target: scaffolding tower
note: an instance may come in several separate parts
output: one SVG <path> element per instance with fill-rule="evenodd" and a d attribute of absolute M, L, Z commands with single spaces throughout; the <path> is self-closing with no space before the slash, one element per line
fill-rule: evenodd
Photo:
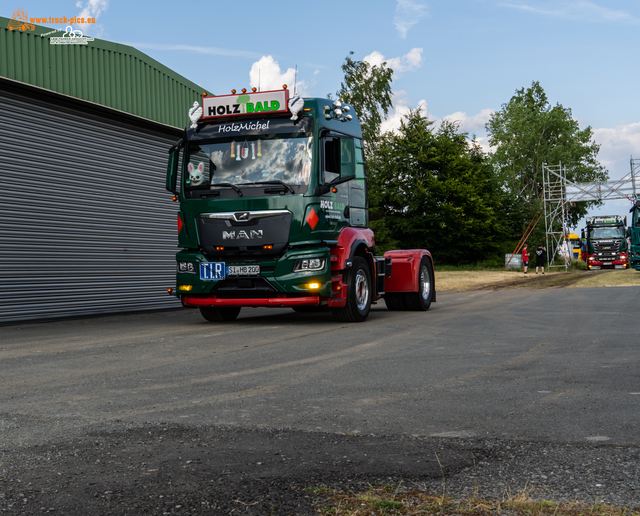
<path fill-rule="evenodd" d="M 586 183 L 577 183 L 567 180 L 567 169 L 560 164 L 553 166 L 543 165 L 543 191 L 547 257 L 548 268 L 555 267 L 565 267 L 566 271 L 571 264 L 570 260 L 571 250 L 567 238 L 569 234 L 567 210 L 568 203 L 588 201 L 599 201 L 623 199 L 627 199 L 633 203 L 638 199 L 636 187 L 638 173 L 640 169 L 640 160 L 630 157 L 630 173 L 620 179 L 611 181 Z M 564 255 L 564 265 L 553 265 L 558 254 L 564 247 L 567 251 Z"/>
<path fill-rule="evenodd" d="M 564 248 L 567 252 L 569 244 L 567 239 L 568 233 L 567 202 L 567 189 L 566 168 L 561 163 L 553 166 L 543 165 L 543 189 L 547 258 L 547 265 L 549 270 L 553 267 L 565 267 L 565 272 L 570 265 L 570 256 L 568 252 L 563 253 L 564 265 L 554 265 L 558 252 Z"/>

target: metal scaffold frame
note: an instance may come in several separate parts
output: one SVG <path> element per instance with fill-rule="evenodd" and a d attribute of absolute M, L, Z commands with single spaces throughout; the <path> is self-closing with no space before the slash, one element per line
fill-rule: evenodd
<path fill-rule="evenodd" d="M 570 258 L 564 253 L 564 265 L 554 265 L 558 251 L 563 247 L 568 250 L 567 238 L 568 234 L 567 203 L 567 189 L 566 168 L 560 163 L 554 166 L 543 165 L 543 184 L 544 206 L 547 258 L 547 267 L 565 267 L 566 271 L 570 265 Z"/>
<path fill-rule="evenodd" d="M 569 233 L 567 211 L 568 203 L 591 201 L 600 201 L 622 199 L 627 199 L 633 203 L 638 198 L 636 188 L 638 171 L 640 171 L 640 159 L 630 158 L 630 173 L 620 179 L 606 182 L 578 183 L 567 180 L 567 169 L 560 164 L 552 166 L 543 165 L 543 192 L 547 254 L 547 267 L 565 267 L 565 271 L 571 264 L 567 252 L 564 256 L 564 265 L 553 265 L 559 251 L 564 246 L 569 249 L 567 238 Z"/>

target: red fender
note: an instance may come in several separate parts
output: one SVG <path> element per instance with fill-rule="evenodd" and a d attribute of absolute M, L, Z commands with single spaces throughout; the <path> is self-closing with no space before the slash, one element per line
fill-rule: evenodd
<path fill-rule="evenodd" d="M 336 244 L 330 246 L 330 253 L 332 276 L 331 275 L 332 287 L 332 295 L 328 306 L 339 307 L 345 306 L 346 302 L 346 283 L 344 283 L 343 271 L 346 267 L 346 262 L 352 258 L 352 251 L 361 241 L 369 249 L 375 245 L 375 240 L 373 231 L 367 228 L 346 227 L 341 231 Z M 375 264 L 370 257 L 370 266 L 372 278 L 375 279 Z"/>
<path fill-rule="evenodd" d="M 413 250 L 395 250 L 386 252 L 383 257 L 391 259 L 392 267 L 391 277 L 387 276 L 385 279 L 385 292 L 419 292 L 419 276 L 418 272 L 421 261 L 423 257 L 427 256 L 433 268 L 433 260 L 429 251 L 422 249 L 415 249 Z M 432 286 L 435 293 L 435 279 L 432 278 L 433 284 Z"/>

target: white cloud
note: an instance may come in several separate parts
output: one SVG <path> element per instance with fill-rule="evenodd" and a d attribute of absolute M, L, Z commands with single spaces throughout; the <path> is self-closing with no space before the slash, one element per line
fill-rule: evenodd
<path fill-rule="evenodd" d="M 495 110 L 489 108 L 485 108 L 478 114 L 469 116 L 464 112 L 456 112 L 450 115 L 447 115 L 441 119 L 436 121 L 436 125 L 440 125 L 442 120 L 446 120 L 459 123 L 459 131 L 468 133 L 470 138 L 475 137 L 475 140 L 484 153 L 491 153 L 493 150 L 489 144 L 489 139 L 486 135 L 485 125 L 489 120 Z"/>
<path fill-rule="evenodd" d="M 460 123 L 460 128 L 463 132 L 467 132 L 473 134 L 480 132 L 484 133 L 486 124 L 495 110 L 488 108 L 484 109 L 478 114 L 469 117 L 465 112 L 456 112 L 450 115 L 443 117 L 445 120 L 456 121 Z"/>
<path fill-rule="evenodd" d="M 396 9 L 394 19 L 394 23 L 402 39 L 406 39 L 408 31 L 422 19 L 428 15 L 426 5 L 415 2 L 411 0 L 397 0 Z"/>
<path fill-rule="evenodd" d="M 81 11 L 77 16 L 80 18 L 95 18 L 97 20 L 102 13 L 107 10 L 109 4 L 109 0 L 89 0 L 83 5 L 82 1 L 78 1 L 75 6 L 81 9 Z M 78 24 L 83 33 L 87 33 L 88 31 L 101 33 L 102 27 L 92 23 L 85 23 L 83 24 Z"/>
<path fill-rule="evenodd" d="M 406 91 L 403 90 L 393 93 L 393 108 L 391 109 L 387 120 L 383 121 L 381 125 L 381 132 L 396 131 L 400 126 L 401 120 L 412 110 L 419 109 L 426 118 L 428 116 L 427 103 L 424 99 L 419 101 L 417 108 L 410 104 Z"/>
<path fill-rule="evenodd" d="M 618 126 L 614 128 L 606 128 L 594 129 L 594 139 L 600 146 L 600 151 L 598 155 L 598 159 L 602 165 L 608 169 L 611 179 L 619 179 L 630 173 L 630 158 L 634 156 L 635 160 L 640 158 L 640 123 L 634 123 L 632 124 Z"/>
<path fill-rule="evenodd" d="M 363 58 L 364 61 L 374 66 L 379 66 L 386 61 L 388 67 L 392 69 L 395 73 L 399 73 L 413 70 L 420 67 L 422 63 L 422 58 L 423 48 L 413 48 L 410 52 L 400 57 L 386 59 L 382 53 L 375 51 Z"/>
<path fill-rule="evenodd" d="M 626 12 L 602 7 L 592 2 L 585 0 L 563 1 L 559 2 L 556 0 L 542 5 L 539 1 L 532 6 L 525 3 L 504 3 L 503 6 L 517 9 L 541 15 L 565 19 L 593 22 L 613 22 L 635 24 L 640 24 L 640 20 Z"/>
<path fill-rule="evenodd" d="M 296 86 L 296 69 L 290 68 L 282 72 L 279 63 L 271 56 L 263 56 L 258 61 L 253 64 L 249 73 L 250 79 L 250 86 L 258 88 L 261 91 L 265 91 L 281 89 L 285 83 L 289 89 L 293 94 L 295 88 L 296 93 L 300 95 L 305 95 L 308 88 L 307 82 L 298 79 Z"/>

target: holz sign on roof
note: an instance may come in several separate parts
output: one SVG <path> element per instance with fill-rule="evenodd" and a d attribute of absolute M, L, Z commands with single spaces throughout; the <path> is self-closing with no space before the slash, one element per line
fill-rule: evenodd
<path fill-rule="evenodd" d="M 586 224 L 616 224 L 623 223 L 623 216 L 595 216 L 593 217 L 586 217 Z"/>
<path fill-rule="evenodd" d="M 221 96 L 207 96 L 203 97 L 202 105 L 203 109 L 203 119 L 219 117 L 236 116 L 240 116 L 249 114 L 280 113 L 288 111 L 288 90 L 279 90 L 277 91 L 245 93 Z"/>

